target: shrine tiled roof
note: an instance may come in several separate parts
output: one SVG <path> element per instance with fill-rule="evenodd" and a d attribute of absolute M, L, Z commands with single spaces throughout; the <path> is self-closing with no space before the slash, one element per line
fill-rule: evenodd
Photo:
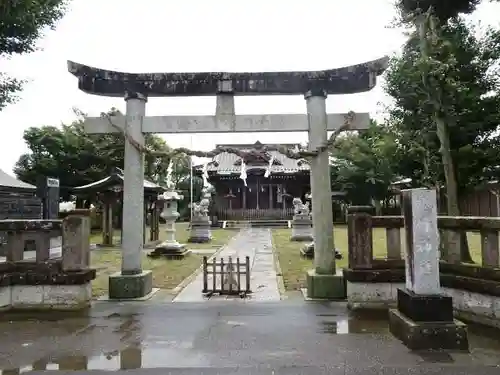
<path fill-rule="evenodd" d="M 114 187 L 119 187 L 123 185 L 124 179 L 124 175 L 122 170 L 118 168 L 115 168 L 110 175 L 100 180 L 93 182 L 89 184 L 75 187 L 71 190 L 76 193 L 80 192 L 95 191 L 100 191 L 113 190 Z M 166 190 L 164 188 L 150 181 L 145 179 L 143 184 L 144 186 L 144 190 L 150 192 L 162 192 Z"/>
<path fill-rule="evenodd" d="M 25 190 L 36 190 L 36 186 L 29 184 L 17 179 L 14 177 L 8 174 L 2 170 L 0 170 L 0 188 L 22 189 Z"/>
<path fill-rule="evenodd" d="M 241 158 L 234 154 L 224 152 L 216 156 L 207 166 L 207 172 L 221 175 L 238 174 L 241 172 Z M 274 159 L 274 161 L 271 169 L 271 173 L 280 173 L 291 174 L 303 171 L 309 171 L 310 167 L 307 161 L 303 159 L 292 159 L 276 151 L 267 151 L 268 155 Z M 240 144 L 236 145 L 232 144 L 217 145 L 219 146 L 228 147 L 232 147 L 247 151 L 255 149 L 265 146 L 259 142 L 254 143 L 256 144 Z M 246 161 L 246 170 L 249 171 L 253 169 L 268 169 L 268 162 L 260 162 L 254 163 Z M 294 144 L 282 145 L 292 149 L 299 145 Z M 203 168 L 203 166 L 198 166 L 199 170 Z"/>

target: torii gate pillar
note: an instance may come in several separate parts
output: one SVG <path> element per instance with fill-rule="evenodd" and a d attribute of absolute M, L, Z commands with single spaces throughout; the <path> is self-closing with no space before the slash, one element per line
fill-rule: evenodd
<path fill-rule="evenodd" d="M 310 160 L 310 178 L 312 201 L 313 231 L 314 245 L 314 269 L 307 271 L 307 297 L 312 298 L 341 298 L 345 296 L 344 279 L 340 276 L 335 275 L 335 256 L 333 232 L 333 219 L 331 201 L 331 179 L 328 149 L 319 154 Z M 327 129 L 326 94 L 325 90 L 310 90 L 305 95 L 307 105 L 309 150 L 314 150 L 327 143 Z"/>

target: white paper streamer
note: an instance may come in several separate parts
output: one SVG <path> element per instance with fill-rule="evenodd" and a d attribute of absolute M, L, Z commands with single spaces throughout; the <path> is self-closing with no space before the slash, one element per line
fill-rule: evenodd
<path fill-rule="evenodd" d="M 167 187 L 170 188 L 172 184 L 172 180 L 173 166 L 173 162 L 171 158 L 169 161 L 169 163 L 167 168 L 167 172 L 166 179 Z"/>
<path fill-rule="evenodd" d="M 270 159 L 269 164 L 264 175 L 265 178 L 269 178 L 269 177 L 271 173 L 271 169 L 274 161 L 274 157 L 273 155 Z"/>
<path fill-rule="evenodd" d="M 243 160 L 242 160 L 241 164 L 241 168 L 240 179 L 242 179 L 244 183 L 244 186 L 247 187 L 247 179 L 246 166 Z"/>

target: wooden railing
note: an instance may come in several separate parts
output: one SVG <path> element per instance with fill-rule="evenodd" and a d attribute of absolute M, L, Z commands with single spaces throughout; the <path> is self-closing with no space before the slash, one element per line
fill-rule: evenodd
<path fill-rule="evenodd" d="M 372 216 L 367 213 L 358 212 L 348 215 L 349 268 L 369 268 L 377 263 L 377 256 L 374 257 L 374 234 L 373 229 L 378 228 L 385 229 L 385 236 L 386 250 L 384 259 L 391 260 L 402 260 L 402 234 L 401 230 L 404 226 L 403 216 Z M 469 232 L 470 236 L 479 236 L 481 259 L 481 266 L 499 268 L 500 264 L 499 234 L 500 230 L 500 218 L 464 217 L 438 216 L 438 226 L 441 236 L 445 236 L 447 232 Z M 441 260 L 451 263 L 460 263 L 459 250 L 458 246 L 454 246 L 441 254 Z M 472 251 L 474 251 L 474 243 L 470 244 Z M 376 249 L 377 254 L 381 253 L 380 249 Z"/>
<path fill-rule="evenodd" d="M 499 246 L 500 218 L 437 216 L 437 224 L 440 240 L 439 284 L 442 295 L 452 297 L 455 316 L 462 320 L 475 322 L 493 327 L 500 328 L 500 251 Z M 359 210 L 350 212 L 348 216 L 348 243 L 349 263 L 348 268 L 343 269 L 343 275 L 346 283 L 348 306 L 352 308 L 387 308 L 398 304 L 398 289 L 405 288 L 407 272 L 416 267 L 426 268 L 426 264 L 416 263 L 408 270 L 405 264 L 407 260 L 402 254 L 406 241 L 406 236 L 419 231 L 419 223 L 415 222 L 413 228 L 405 228 L 403 216 L 376 217 Z M 470 251 L 474 263 L 461 262 L 460 249 L 466 234 Z M 376 294 L 371 286 L 377 283 Z M 423 251 L 419 248 L 413 251 Z M 429 251 L 439 250 L 434 248 Z"/>
<path fill-rule="evenodd" d="M 293 208 L 289 208 L 283 209 L 284 208 L 268 209 L 238 209 L 220 208 L 218 211 L 218 216 L 219 220 L 291 220 L 293 216 L 294 210 Z"/>

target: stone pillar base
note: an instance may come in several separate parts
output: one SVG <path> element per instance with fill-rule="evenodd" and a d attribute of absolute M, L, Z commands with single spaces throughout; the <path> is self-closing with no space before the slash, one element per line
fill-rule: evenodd
<path fill-rule="evenodd" d="M 189 243 L 205 243 L 210 242 L 212 238 L 211 231 L 211 222 L 208 220 L 204 221 L 195 221 L 191 223 L 190 236 L 188 240 Z"/>
<path fill-rule="evenodd" d="M 454 319 L 452 298 L 448 296 L 438 295 L 419 295 L 404 288 L 397 290 L 397 308 L 406 317 L 417 322 L 452 322 Z"/>
<path fill-rule="evenodd" d="M 397 309 L 391 309 L 389 316 L 389 327 L 392 334 L 406 345 L 409 349 L 416 350 L 426 350 L 430 349 L 443 350 L 468 350 L 468 341 L 466 325 L 453 317 L 453 306 L 451 297 L 440 295 L 420 295 L 406 289 L 397 289 Z"/>
<path fill-rule="evenodd" d="M 417 322 L 407 317 L 396 309 L 389 309 L 389 325 L 390 331 L 394 336 L 400 340 L 411 350 L 427 350 L 431 349 L 436 350 L 468 350 L 468 343 L 467 326 L 463 323 L 457 320 L 449 322 Z"/>
<path fill-rule="evenodd" d="M 313 299 L 326 299 L 330 300 L 343 299 L 346 297 L 346 289 L 343 276 L 337 275 L 327 275 L 317 274 L 315 270 L 309 270 L 307 273 L 307 297 Z"/>
<path fill-rule="evenodd" d="M 311 218 L 309 214 L 296 214 L 291 222 L 292 234 L 290 240 L 293 241 L 313 241 L 313 233 L 312 235 L 313 228 L 313 224 Z"/>
<path fill-rule="evenodd" d="M 191 243 L 207 243 L 211 241 L 211 237 L 201 236 L 191 236 L 188 238 L 188 242 Z"/>
<path fill-rule="evenodd" d="M 120 272 L 118 272 L 109 276 L 109 299 L 132 299 L 144 297 L 152 292 L 152 271 L 148 270 L 143 270 L 141 273 L 132 275 L 124 275 Z"/>
<path fill-rule="evenodd" d="M 163 257 L 169 259 L 181 259 L 190 253 L 190 249 L 189 251 L 184 244 L 180 244 L 176 242 L 163 242 L 155 248 L 155 250 L 147 255 L 152 258 Z"/>

